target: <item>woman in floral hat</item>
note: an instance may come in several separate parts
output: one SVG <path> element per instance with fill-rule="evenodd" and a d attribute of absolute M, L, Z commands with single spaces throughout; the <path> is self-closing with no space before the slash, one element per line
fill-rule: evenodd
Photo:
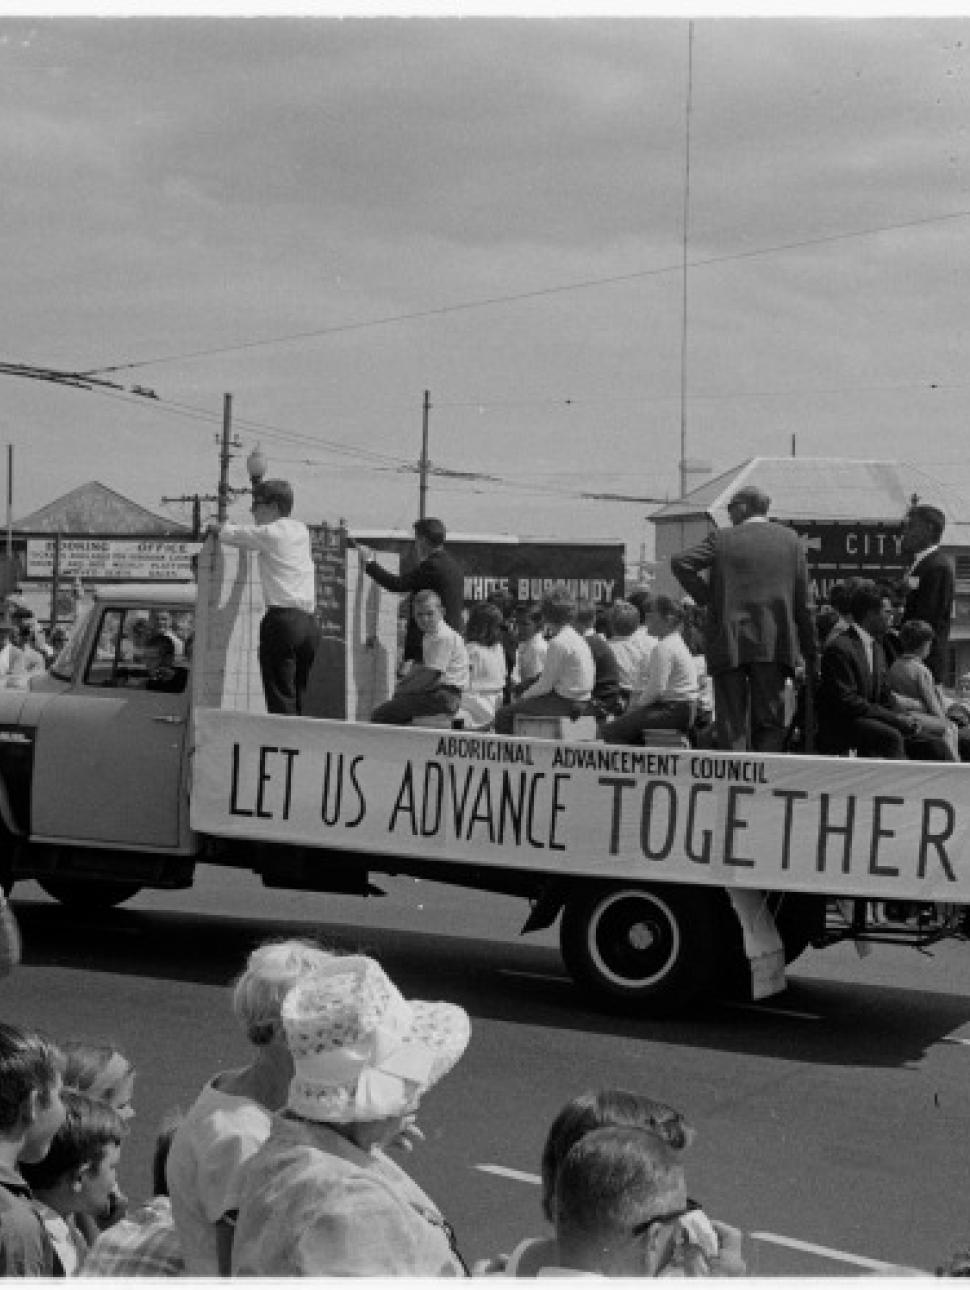
<path fill-rule="evenodd" d="M 269 1138 L 249 1164 L 241 1195 L 232 1258 L 234 1276 L 434 1276 L 467 1274 L 449 1225 L 433 1202 L 383 1150 L 405 1129 L 425 1093 L 456 1064 L 468 1042 L 471 1024 L 463 1009 L 447 1004 L 405 1000 L 375 960 L 361 956 L 336 957 L 296 984 L 284 1001 L 280 1015 L 295 1069 L 286 1109 L 275 1117 Z"/>

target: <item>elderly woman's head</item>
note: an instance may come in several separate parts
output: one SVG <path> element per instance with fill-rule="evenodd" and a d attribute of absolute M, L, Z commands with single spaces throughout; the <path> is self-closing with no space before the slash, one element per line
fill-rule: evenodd
<path fill-rule="evenodd" d="M 423 1095 L 452 1069 L 463 1053 L 470 1037 L 470 1022 L 464 1010 L 452 1004 L 404 999 L 376 961 L 365 956 L 333 956 L 318 970 L 302 978 L 285 999 L 280 1015 L 295 1069 L 287 1100 L 290 1113 L 304 1119 L 343 1126 L 360 1144 L 390 1140 L 404 1120 L 416 1110 Z M 376 1137 L 369 1136 L 371 1127 L 379 1129 Z"/>
<path fill-rule="evenodd" d="M 236 981 L 233 990 L 233 1012 L 239 1020 L 250 1042 L 257 1047 L 268 1046 L 279 1034 L 280 1009 L 285 996 L 302 978 L 318 969 L 332 958 L 332 954 L 310 940 L 292 939 L 265 943 L 251 953 L 244 970 Z"/>

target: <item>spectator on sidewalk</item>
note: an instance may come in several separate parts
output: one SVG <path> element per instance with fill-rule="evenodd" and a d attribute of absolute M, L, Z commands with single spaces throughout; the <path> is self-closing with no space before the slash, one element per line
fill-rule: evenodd
<path fill-rule="evenodd" d="M 54 1246 L 33 1203 L 32 1192 L 21 1171 L 21 1166 L 42 1161 L 66 1115 L 61 1099 L 61 1053 L 38 1034 L 0 1021 L 0 1277 L 54 1277 L 57 1265 Z"/>
<path fill-rule="evenodd" d="M 58 1275 L 79 1276 L 90 1242 L 78 1220 L 87 1219 L 90 1230 L 96 1231 L 99 1223 L 110 1221 L 120 1204 L 117 1172 L 122 1146 L 127 1130 L 121 1117 L 106 1103 L 79 1092 L 64 1090 L 62 1099 L 66 1115 L 42 1161 L 22 1165 L 22 1173 L 32 1190 L 38 1210 L 53 1244 L 58 1263 Z"/>
<path fill-rule="evenodd" d="M 336 957 L 296 985 L 283 1002 L 282 1018 L 294 1068 L 285 1111 L 274 1118 L 271 1134 L 250 1164 L 243 1185 L 232 1258 L 234 1275 L 272 1277 L 297 1276 L 455 1276 L 465 1272 L 452 1230 L 436 1205 L 383 1150 L 405 1131 L 428 1091 L 457 1064 L 471 1036 L 468 1017 L 462 1009 L 446 1003 L 405 1000 L 375 960 L 362 956 Z"/>
<path fill-rule="evenodd" d="M 113 1278 L 142 1277 L 170 1277 L 187 1275 L 173 1218 L 166 1177 L 166 1166 L 171 1144 L 180 1120 L 176 1117 L 166 1122 L 157 1136 L 152 1165 L 152 1197 L 98 1237 L 85 1258 L 82 1271 L 85 1277 Z"/>
<path fill-rule="evenodd" d="M 327 951 L 305 940 L 270 942 L 254 950 L 233 989 L 233 1010 L 254 1052 L 248 1065 L 219 1073 L 205 1085 L 174 1135 L 167 1164 L 167 1179 L 174 1217 L 188 1276 L 229 1276 L 233 1230 L 245 1169 L 269 1133 L 273 1114 L 284 1106 L 294 1069 L 280 1021 L 281 1000 L 299 979 L 331 958 Z"/>

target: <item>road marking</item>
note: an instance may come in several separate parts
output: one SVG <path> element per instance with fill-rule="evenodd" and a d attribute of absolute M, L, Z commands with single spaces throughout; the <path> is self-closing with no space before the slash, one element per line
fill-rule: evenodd
<path fill-rule="evenodd" d="M 498 974 L 529 979 L 561 983 L 570 983 L 570 977 L 560 974 L 548 974 L 518 970 L 510 969 L 498 969 Z"/>
<path fill-rule="evenodd" d="M 824 1246 L 768 1232 L 749 1232 L 750 1239 L 761 1241 L 820 1256 L 828 1259 L 866 1268 L 877 1273 L 885 1273 L 898 1269 L 903 1270 L 900 1266 L 881 1260 L 877 1260 L 837 1250 Z"/>
<path fill-rule="evenodd" d="M 524 1182 L 534 1185 L 541 1185 L 541 1176 L 499 1165 L 489 1164 L 481 1164 L 473 1167 L 478 1171 L 492 1174 L 516 1181 Z"/>
<path fill-rule="evenodd" d="M 755 1003 L 724 1002 L 722 1006 L 733 1009 L 754 1012 L 759 1014 L 781 1016 L 798 1019 L 816 1021 L 823 1020 L 821 1015 L 801 1011 L 771 1007 Z"/>

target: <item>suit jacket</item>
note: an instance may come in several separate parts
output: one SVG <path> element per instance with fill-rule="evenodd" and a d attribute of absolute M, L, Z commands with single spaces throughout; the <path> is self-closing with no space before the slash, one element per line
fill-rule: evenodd
<path fill-rule="evenodd" d="M 595 678 L 592 694 L 593 699 L 598 700 L 610 712 L 617 712 L 620 696 L 619 673 L 616 659 L 608 641 L 595 632 L 583 636 L 592 654 L 595 670 Z"/>
<path fill-rule="evenodd" d="M 941 684 L 945 676 L 946 652 L 951 622 L 955 578 L 952 560 L 937 549 L 915 566 L 911 578 L 915 585 L 907 587 L 904 609 L 903 621 L 918 619 L 925 621 L 933 628 L 935 635 L 927 663 L 936 681 Z"/>
<path fill-rule="evenodd" d="M 398 575 L 384 569 L 374 561 L 366 565 L 366 572 L 381 586 L 393 592 L 413 594 L 421 590 L 434 590 L 441 600 L 446 623 L 458 632 L 462 632 L 462 616 L 464 605 L 464 577 L 461 567 L 444 548 L 440 547 L 434 550 L 420 563 Z M 422 662 L 422 633 L 411 615 L 408 620 L 404 653 L 404 658 Z"/>
<path fill-rule="evenodd" d="M 879 641 L 873 641 L 873 667 L 869 669 L 864 644 L 854 626 L 850 626 L 826 645 L 821 658 L 821 678 L 816 703 L 820 745 L 842 748 L 850 745 L 852 723 L 859 718 L 875 718 L 897 727 L 901 714 L 893 709 L 884 652 Z"/>
<path fill-rule="evenodd" d="M 810 662 L 816 655 L 814 625 L 810 610 L 806 559 L 803 545 L 796 532 L 780 524 L 749 521 L 732 528 L 714 530 L 703 542 L 670 560 L 673 574 L 698 604 L 708 606 L 704 648 L 712 675 L 753 662 L 771 662 L 792 670 L 802 658 Z"/>

